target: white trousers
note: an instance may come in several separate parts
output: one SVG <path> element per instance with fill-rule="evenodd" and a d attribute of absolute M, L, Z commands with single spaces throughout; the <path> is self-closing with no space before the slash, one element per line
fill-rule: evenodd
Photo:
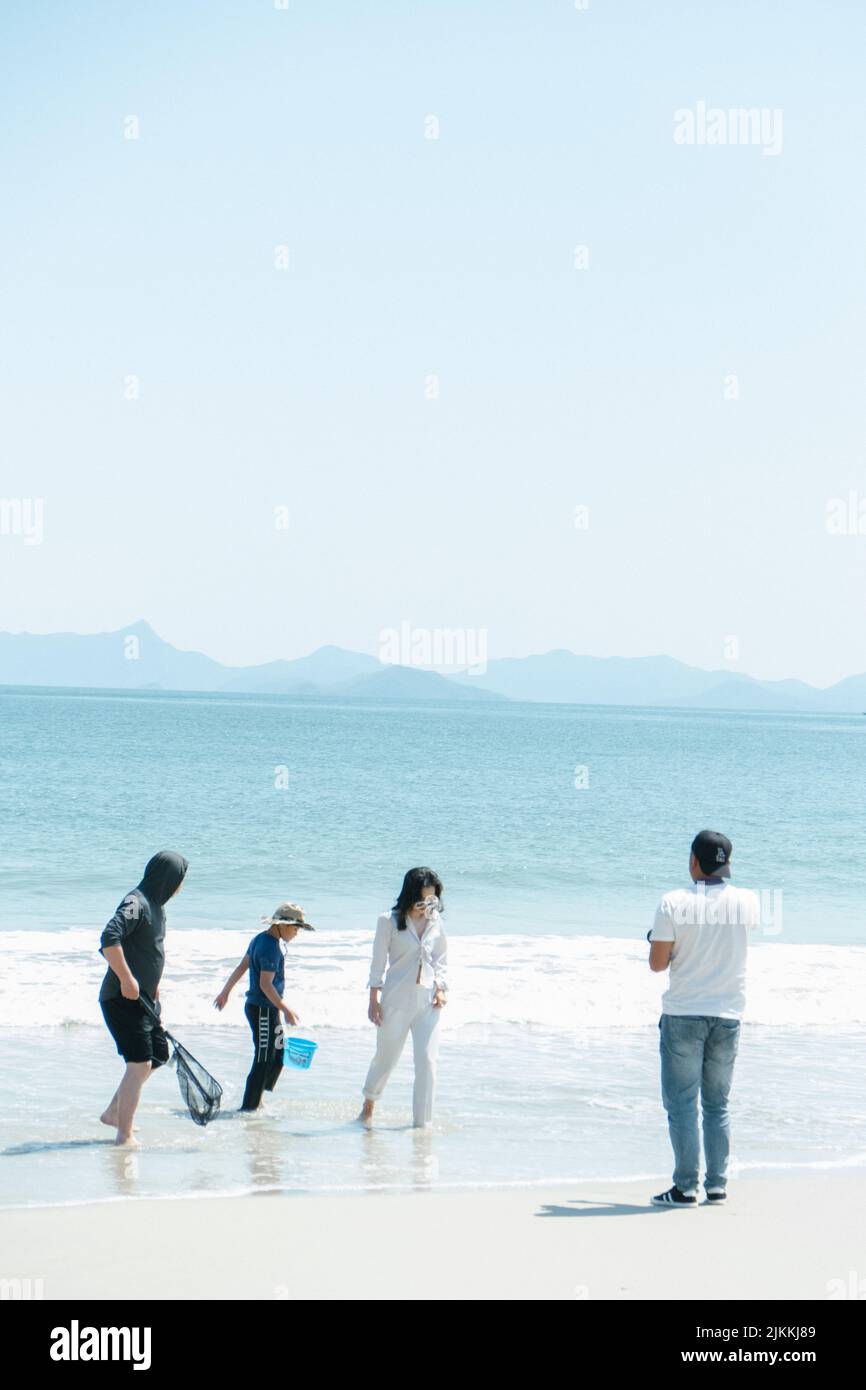
<path fill-rule="evenodd" d="M 413 1094 L 413 1119 L 416 1126 L 429 1125 L 432 1121 L 437 1059 L 442 1008 L 433 1006 L 434 988 L 417 985 L 410 991 L 403 991 L 392 999 L 382 997 L 382 1021 L 378 1027 L 376 1052 L 369 1069 L 363 1090 L 364 1097 L 374 1101 L 379 1099 L 394 1068 L 402 1053 L 408 1034 L 412 1032 L 415 1075 Z"/>

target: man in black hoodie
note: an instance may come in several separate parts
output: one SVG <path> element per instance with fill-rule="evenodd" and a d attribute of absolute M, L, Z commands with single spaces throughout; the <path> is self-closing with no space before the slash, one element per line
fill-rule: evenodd
<path fill-rule="evenodd" d="M 120 1085 L 100 1119 L 107 1125 L 116 1128 L 116 1145 L 133 1145 L 132 1125 L 143 1085 L 152 1071 L 169 1059 L 168 1041 L 161 1027 L 139 1001 L 141 995 L 159 1015 L 159 985 L 164 966 L 165 903 L 179 891 L 188 867 L 187 860 L 172 851 L 161 851 L 148 862 L 140 884 L 125 897 L 102 932 L 100 950 L 109 965 L 98 996 L 106 1024 L 127 1067 Z"/>

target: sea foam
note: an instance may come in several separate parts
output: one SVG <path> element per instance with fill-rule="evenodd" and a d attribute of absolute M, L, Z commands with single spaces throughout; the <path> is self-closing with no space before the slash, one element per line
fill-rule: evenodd
<path fill-rule="evenodd" d="M 667 978 L 648 972 L 646 943 L 598 936 L 460 935 L 450 934 L 448 1026 L 457 1030 L 486 1025 L 513 1025 L 560 1034 L 579 1034 L 582 1030 L 642 1028 L 656 1023 Z M 866 946 L 755 944 L 749 954 L 746 1022 L 771 1027 L 804 1026 L 830 1032 L 866 1025 Z M 98 952 L 98 933 L 75 928 L 57 931 L 7 931 L 0 934 L 0 1026 L 27 1029 L 37 1026 L 103 1026 L 96 995 L 106 966 Z M 365 1027 L 371 934 L 363 931 L 332 931 L 302 937 L 288 947 L 285 997 L 307 1025 L 338 1029 Z M 162 995 L 168 1025 L 246 1025 L 241 1007 L 246 986 L 242 980 L 224 1014 L 217 1014 L 211 1003 L 253 935 L 232 930 L 183 929 L 169 932 Z"/>

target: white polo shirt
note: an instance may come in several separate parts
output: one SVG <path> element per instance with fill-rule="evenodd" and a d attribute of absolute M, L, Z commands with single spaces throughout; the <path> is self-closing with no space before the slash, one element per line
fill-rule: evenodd
<path fill-rule="evenodd" d="M 741 1019 L 745 1008 L 745 987 L 748 932 L 759 923 L 759 902 L 755 893 L 727 882 L 708 886 L 702 882 L 666 893 L 658 906 L 650 940 L 674 942 L 670 966 L 670 984 L 662 999 L 662 1013 L 681 1016 L 694 1015 Z"/>

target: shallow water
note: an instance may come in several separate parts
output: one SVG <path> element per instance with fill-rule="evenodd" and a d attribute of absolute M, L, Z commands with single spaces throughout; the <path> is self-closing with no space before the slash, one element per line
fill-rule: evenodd
<path fill-rule="evenodd" d="M 857 720 L 527 706 L 364 709 L 245 698 L 83 695 L 7 692 L 0 699 L 4 856 L 0 871 L 0 1201 L 7 1205 L 281 1189 L 311 1191 L 497 1184 L 664 1176 L 671 1169 L 666 1126 L 658 1095 L 657 1020 L 663 981 L 647 971 L 645 934 L 660 892 L 681 882 L 689 837 L 703 823 L 731 832 L 739 883 L 782 895 L 784 914 L 758 933 L 751 956 L 747 1016 L 733 1095 L 735 1173 L 808 1166 L 829 1172 L 866 1163 L 866 947 L 864 870 L 838 847 L 859 844 L 864 806 L 864 723 Z M 223 1115 L 204 1131 L 187 1119 L 170 1072 L 149 1081 L 139 1114 L 141 1150 L 118 1154 L 96 1118 L 117 1084 L 121 1066 L 98 1013 L 99 930 L 154 848 L 176 846 L 192 860 L 188 881 L 170 909 L 163 997 L 166 1022 L 225 1085 Z M 410 1129 L 411 1048 L 394 1076 L 368 1135 L 353 1123 L 373 1042 L 365 989 L 375 915 L 392 902 L 405 866 L 431 861 L 445 879 L 452 994 L 445 1019 L 435 1129 L 426 1135 Z M 266 911 L 287 895 L 301 901 L 319 930 L 290 946 L 286 994 L 320 1048 L 309 1072 L 286 1071 L 264 1117 L 236 1116 L 251 1049 L 239 988 L 223 1016 L 210 1003 Z M 589 767 L 589 787 L 574 788 L 575 766 Z M 286 792 L 273 784 L 279 766 L 290 769 Z"/>
<path fill-rule="evenodd" d="M 119 1078 L 120 1064 L 106 1035 L 81 1027 L 45 1031 L 38 1049 L 22 1038 L 6 1043 L 0 1101 L 4 1118 L 0 1166 L 3 1206 L 154 1196 L 199 1196 L 262 1190 L 321 1191 L 506 1185 L 662 1176 L 671 1168 L 665 1123 L 658 1097 L 656 1028 L 596 1029 L 575 1037 L 506 1025 L 474 1025 L 447 1032 L 442 1046 L 436 1122 L 432 1133 L 411 1129 L 411 1049 L 407 1051 L 378 1110 L 371 1134 L 354 1124 L 373 1029 L 314 1029 L 319 1051 L 309 1071 L 286 1068 L 263 1113 L 250 1118 L 237 1112 L 248 1062 L 248 1038 L 239 1024 L 182 1029 L 182 1040 L 225 1085 L 222 1113 L 204 1130 L 187 1118 L 172 1070 L 158 1071 L 146 1085 L 137 1123 L 141 1148 L 133 1154 L 113 1149 L 113 1134 L 97 1121 Z M 816 1029 L 745 1027 L 733 1099 L 734 1174 L 776 1168 L 842 1169 L 866 1164 L 866 1119 L 861 1072 L 866 1029 L 844 1033 L 831 1043 Z"/>

